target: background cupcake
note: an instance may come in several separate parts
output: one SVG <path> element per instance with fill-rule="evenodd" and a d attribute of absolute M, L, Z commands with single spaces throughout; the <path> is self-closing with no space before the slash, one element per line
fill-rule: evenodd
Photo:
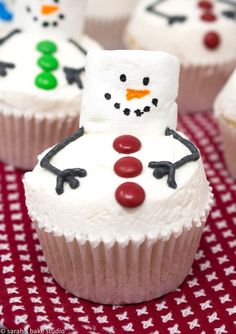
<path fill-rule="evenodd" d="M 235 70 L 223 89 L 217 97 L 215 103 L 214 107 L 216 116 L 219 123 L 224 149 L 225 161 L 227 165 L 229 171 L 234 178 L 236 178 L 236 68 Z"/>
<path fill-rule="evenodd" d="M 201 158 L 197 149 L 184 135 L 176 132 L 177 107 L 175 101 L 178 86 L 179 64 L 176 58 L 161 52 L 131 51 L 101 51 L 89 53 L 86 71 L 86 87 L 84 92 L 81 119 L 82 128 L 59 144 L 39 157 L 40 162 L 33 171 L 25 175 L 26 200 L 30 216 L 34 222 L 47 262 L 52 274 L 62 287 L 79 297 L 102 303 L 114 304 L 142 302 L 156 298 L 175 289 L 183 282 L 191 267 L 212 202 L 211 190 L 206 178 Z"/>
<path fill-rule="evenodd" d="M 214 99 L 221 88 L 234 68 L 236 63 L 236 20 L 235 18 L 236 8 L 235 2 L 225 1 L 178 0 L 178 6 L 176 1 L 172 0 L 157 1 L 153 0 L 147 0 L 141 2 L 133 14 L 126 31 L 125 38 L 127 46 L 134 49 L 139 48 L 149 50 L 163 50 L 175 55 L 180 59 L 181 63 L 180 89 L 178 101 L 180 111 L 203 111 L 211 109 Z"/>
<path fill-rule="evenodd" d="M 83 87 L 84 68 L 86 55 L 88 50 L 101 48 L 96 42 L 83 35 L 83 25 L 86 0 L 62 0 L 57 3 L 45 0 L 41 1 L 16 1 L 14 28 L 2 40 L 0 47 L 1 60 L 0 77 L 0 160 L 21 168 L 28 169 L 34 166 L 37 155 L 47 147 L 68 135 L 78 127 L 80 110 L 81 95 Z"/>
<path fill-rule="evenodd" d="M 97 40 L 102 44 L 104 48 L 109 49 L 120 49 L 124 48 L 123 40 L 123 36 L 124 28 L 127 23 L 128 18 L 136 4 L 137 4 L 139 0 L 112 0 L 112 2 L 109 0 L 88 0 L 87 16 L 85 28 L 85 32 L 90 36 Z"/>

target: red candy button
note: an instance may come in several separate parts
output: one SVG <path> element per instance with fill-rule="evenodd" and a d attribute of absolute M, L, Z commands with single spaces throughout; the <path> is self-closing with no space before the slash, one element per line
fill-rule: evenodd
<path fill-rule="evenodd" d="M 202 8 L 207 9 L 211 9 L 213 6 L 211 2 L 207 1 L 200 1 L 198 4 L 199 7 Z"/>
<path fill-rule="evenodd" d="M 139 139 L 133 136 L 129 135 L 123 135 L 116 138 L 113 143 L 113 147 L 117 152 L 127 154 L 135 153 L 141 149 L 141 143 Z"/>
<path fill-rule="evenodd" d="M 216 17 L 213 13 L 207 12 L 205 13 L 201 16 L 201 19 L 204 21 L 211 22 L 216 21 L 217 18 Z"/>
<path fill-rule="evenodd" d="M 115 196 L 117 201 L 120 205 L 128 208 L 132 208 L 136 207 L 140 205 L 144 202 L 145 198 L 145 193 L 142 187 L 135 183 L 131 182 L 127 182 L 122 184 L 116 189 Z"/>
<path fill-rule="evenodd" d="M 133 157 L 125 157 L 120 159 L 115 163 L 114 168 L 115 171 L 118 176 L 126 178 L 135 177 L 141 174 L 143 167 L 141 161 Z"/>
<path fill-rule="evenodd" d="M 208 32 L 204 37 L 204 42 L 205 46 L 209 49 L 215 49 L 219 46 L 220 42 L 220 37 L 218 33 L 214 32 Z"/>

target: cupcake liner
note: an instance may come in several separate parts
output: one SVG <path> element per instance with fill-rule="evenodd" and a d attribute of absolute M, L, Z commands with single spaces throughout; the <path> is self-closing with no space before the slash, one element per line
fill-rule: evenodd
<path fill-rule="evenodd" d="M 124 18 L 119 18 L 112 20 L 87 19 L 86 21 L 85 28 L 85 33 L 99 42 L 100 42 L 105 49 L 124 49 L 125 47 L 123 41 L 123 36 L 124 28 L 128 22 L 128 18 L 126 17 Z"/>
<path fill-rule="evenodd" d="M 123 245 L 116 241 L 113 245 L 107 244 L 103 241 L 95 244 L 87 240 L 86 242 L 76 239 L 69 242 L 65 236 L 59 236 L 52 232 L 47 232 L 44 228 L 40 228 L 36 221 L 35 225 L 44 254 L 50 270 L 56 281 L 67 291 L 79 297 L 99 303 L 108 304 L 126 304 L 144 302 L 161 296 L 176 289 L 184 280 L 188 274 L 193 262 L 194 258 L 203 230 L 205 221 L 210 209 L 209 204 L 200 222 L 193 222 L 191 229 L 183 229 L 182 233 L 177 237 L 173 233 L 168 240 L 158 239 L 151 239 L 147 237 L 141 243 L 136 241 L 130 240 L 127 245 Z M 211 204 L 212 199 L 208 200 Z"/>
<path fill-rule="evenodd" d="M 179 92 L 177 100 L 179 112 L 186 112 L 207 111 L 212 110 L 214 100 L 219 92 L 222 88 L 233 71 L 236 65 L 236 59 L 232 61 L 215 65 L 191 65 L 181 66 L 180 77 L 180 83 Z M 125 37 L 125 45 L 131 49 L 145 49 L 140 45 L 126 32 Z"/>
<path fill-rule="evenodd" d="M 193 65 L 185 66 L 181 66 L 180 77 L 180 85 L 179 94 L 177 100 L 180 112 L 188 112 L 205 111 L 212 110 L 213 103 L 217 95 L 224 85 L 230 75 L 234 69 L 236 65 L 236 60 L 227 63 L 216 65 L 211 65 L 197 66 Z"/>
<path fill-rule="evenodd" d="M 0 161 L 2 161 L 22 169 L 32 169 L 36 163 L 38 154 L 45 150 L 47 148 L 55 144 L 62 139 L 75 131 L 79 125 L 79 120 L 78 115 L 74 116 L 47 117 L 25 116 L 24 115 L 16 116 L 10 113 L 2 113 L 0 110 Z"/>
<path fill-rule="evenodd" d="M 236 179 L 236 127 L 230 124 L 220 116 L 219 116 L 218 120 L 222 139 L 224 148 L 224 156 L 227 167 L 232 177 Z"/>

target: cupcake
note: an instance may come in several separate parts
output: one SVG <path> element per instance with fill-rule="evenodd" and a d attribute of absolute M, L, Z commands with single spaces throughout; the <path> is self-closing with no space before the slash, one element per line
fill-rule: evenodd
<path fill-rule="evenodd" d="M 146 0 L 141 2 L 134 12 L 125 32 L 125 37 L 126 45 L 132 49 L 159 50 L 167 51 L 175 55 L 179 58 L 181 63 L 180 90 L 178 99 L 179 111 L 189 111 L 187 112 L 212 110 L 213 102 L 217 94 L 220 90 L 233 70 L 236 64 L 236 7 L 234 2 L 225 0 L 219 1 L 179 0 L 176 6 L 176 1 L 172 0 L 157 1 L 153 0 Z"/>
<path fill-rule="evenodd" d="M 12 8 L 11 8 L 12 3 L 11 2 L 13 1 L 4 1 L 0 0 L 0 37 L 4 35 L 11 27 L 11 24 L 13 19 Z"/>
<path fill-rule="evenodd" d="M 37 155 L 49 146 L 54 144 L 77 129 L 79 120 L 81 97 L 84 81 L 84 68 L 87 51 L 101 48 L 96 42 L 87 37 L 82 35 L 85 6 L 85 0 L 62 0 L 56 3 L 33 0 L 23 0 L 16 2 L 14 28 L 0 40 L 0 161 L 6 162 L 20 168 L 31 169 L 37 161 Z"/>
<path fill-rule="evenodd" d="M 76 296 L 100 303 L 111 304 L 136 303 L 151 300 L 176 289 L 184 280 L 191 267 L 212 202 L 212 193 L 205 174 L 199 151 L 182 133 L 176 131 L 177 107 L 175 102 L 178 87 L 179 65 L 178 59 L 163 52 L 139 51 L 93 51 L 88 54 L 86 73 L 86 86 L 83 97 L 81 120 L 82 127 L 75 133 L 41 155 L 38 164 L 32 172 L 26 173 L 24 180 L 27 207 L 38 234 L 47 263 L 54 278 L 62 287 Z"/>
<path fill-rule="evenodd" d="M 85 28 L 86 33 L 97 40 L 107 49 L 120 49 L 124 48 L 123 39 L 123 35 L 125 25 L 126 26 L 128 18 L 132 10 L 138 2 L 140 0 L 112 0 L 112 6 L 110 0 L 88 0 L 87 16 Z"/>
<path fill-rule="evenodd" d="M 217 97 L 214 106 L 215 114 L 217 118 L 219 125 L 220 130 L 223 143 L 225 160 L 227 166 L 230 173 L 232 177 L 236 178 L 236 68 L 233 73 L 222 90 Z"/>

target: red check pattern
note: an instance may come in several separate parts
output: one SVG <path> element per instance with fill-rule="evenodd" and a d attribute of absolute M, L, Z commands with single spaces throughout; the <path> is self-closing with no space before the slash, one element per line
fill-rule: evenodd
<path fill-rule="evenodd" d="M 46 264 L 34 229 L 28 216 L 24 201 L 24 194 L 21 180 L 23 173 L 9 166 L 0 164 L 0 328 L 14 329 L 21 333 L 29 333 L 36 329 L 38 333 L 103 334 L 115 334 L 131 333 L 144 334 L 231 334 L 236 333 L 236 255 L 236 182 L 229 175 L 225 167 L 222 154 L 222 146 L 217 126 L 213 118 L 209 113 L 180 116 L 179 128 L 196 143 L 202 153 L 208 177 L 213 187 L 215 198 L 215 204 L 209 218 L 191 271 L 182 286 L 176 291 L 156 300 L 138 305 L 122 306 L 103 306 L 79 299 L 65 292 L 53 279 Z"/>

